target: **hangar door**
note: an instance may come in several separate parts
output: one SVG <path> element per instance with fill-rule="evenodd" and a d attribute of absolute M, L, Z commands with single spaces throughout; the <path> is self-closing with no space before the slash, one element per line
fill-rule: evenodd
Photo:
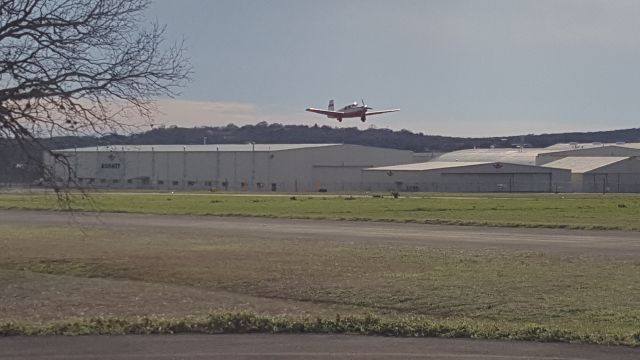
<path fill-rule="evenodd" d="M 640 183 L 638 178 L 635 174 L 623 173 L 613 173 L 609 174 L 583 174 L 583 192 L 592 192 L 596 193 L 601 192 L 630 193 L 635 193 L 640 192 Z"/>
<path fill-rule="evenodd" d="M 442 173 L 441 177 L 445 191 L 452 192 L 551 192 L 551 173 Z"/>
<path fill-rule="evenodd" d="M 342 191 L 359 190 L 361 187 L 361 178 L 362 168 L 371 167 L 370 165 L 342 166 L 320 165 L 312 165 L 312 188 L 314 192 L 323 189 L 329 191 Z"/>

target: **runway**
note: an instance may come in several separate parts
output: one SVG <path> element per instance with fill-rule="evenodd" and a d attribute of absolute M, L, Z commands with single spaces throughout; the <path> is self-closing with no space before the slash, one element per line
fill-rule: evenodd
<path fill-rule="evenodd" d="M 195 236 L 213 231 L 220 237 L 240 240 L 244 238 L 289 240 L 329 241 L 359 244 L 391 244 L 434 248 L 497 249 L 540 252 L 549 254 L 601 256 L 640 258 L 640 236 L 637 232 L 515 228 L 386 223 L 382 222 L 366 222 L 280 219 L 237 217 L 128 214 L 118 213 L 80 213 L 10 210 L 0 210 L 0 224 L 23 224 L 29 226 L 67 225 L 72 226 L 108 229 L 112 231 L 123 231 L 132 230 L 150 232 L 177 231 L 181 233 L 191 233 Z"/>
<path fill-rule="evenodd" d="M 568 344 L 457 339 L 372 337 L 340 335 L 292 335 L 245 334 L 239 335 L 107 336 L 53 337 L 26 337 L 0 338 L 0 359 L 32 360 L 85 359 L 91 360 L 114 359 L 120 360 L 159 359 L 310 359 L 318 360 L 329 359 L 446 359 L 469 360 L 503 360 L 507 359 L 526 360 L 616 360 L 637 359 L 640 354 L 640 350 L 631 348 Z"/>

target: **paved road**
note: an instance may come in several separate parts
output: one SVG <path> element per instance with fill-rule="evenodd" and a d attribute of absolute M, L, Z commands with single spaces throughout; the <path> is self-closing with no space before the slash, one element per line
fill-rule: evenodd
<path fill-rule="evenodd" d="M 246 334 L 242 335 L 111 336 L 49 337 L 26 337 L 0 338 L 0 359 L 47 360 L 68 359 L 284 359 L 428 359 L 493 360 L 515 359 L 522 360 L 580 359 L 623 360 L 640 358 L 640 350 L 632 348 L 548 343 L 467 340 L 461 339 L 407 338 L 373 337 L 336 335 L 292 335 Z"/>
<path fill-rule="evenodd" d="M 7 210 L 0 210 L 0 223 L 19 224 L 30 226 L 65 225 L 104 228 L 114 231 L 132 230 L 149 232 L 178 231 L 182 233 L 191 233 L 195 236 L 215 230 L 217 237 L 239 239 L 263 239 L 325 241 L 377 244 L 393 244 L 439 248 L 471 248 L 531 251 L 565 255 L 598 255 L 640 258 L 640 233 L 635 232 L 546 229 L 500 228 L 437 225 L 361 222 L 302 220 L 197 216 L 96 213 L 78 213 L 74 214 L 55 212 Z"/>

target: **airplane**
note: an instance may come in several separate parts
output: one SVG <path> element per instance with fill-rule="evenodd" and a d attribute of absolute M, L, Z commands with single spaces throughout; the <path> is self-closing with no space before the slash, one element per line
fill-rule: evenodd
<path fill-rule="evenodd" d="M 329 118 L 334 118 L 341 122 L 343 118 L 349 118 L 360 117 L 361 121 L 365 122 L 367 116 L 376 115 L 386 113 L 399 111 L 401 109 L 396 109 L 376 111 L 368 112 L 368 110 L 372 110 L 372 108 L 365 105 L 364 101 L 365 100 L 361 99 L 363 105 L 360 105 L 356 102 L 345 106 L 337 111 L 334 110 L 334 100 L 330 100 L 327 110 L 312 108 L 307 108 L 306 111 L 308 111 L 325 115 Z"/>

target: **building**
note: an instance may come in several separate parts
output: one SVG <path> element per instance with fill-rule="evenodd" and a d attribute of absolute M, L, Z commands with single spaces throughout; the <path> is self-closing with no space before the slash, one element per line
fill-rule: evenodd
<path fill-rule="evenodd" d="M 73 179 L 78 186 L 105 188 L 171 189 L 216 189 L 234 191 L 286 191 L 291 192 L 360 190 L 362 186 L 362 168 L 413 162 L 413 153 L 408 151 L 344 144 L 225 144 L 221 145 L 117 145 L 55 150 L 55 154 L 63 155 L 69 166 L 58 163 L 54 167 L 54 158 L 45 153 L 45 162 L 52 169 L 55 179 L 62 182 L 69 178 Z"/>
<path fill-rule="evenodd" d="M 71 177 L 77 186 L 104 188 L 171 189 L 190 190 L 215 189 L 232 191 L 283 192 L 397 191 L 482 192 L 640 192 L 640 144 L 561 143 L 544 149 L 468 149 L 440 155 L 431 153 L 414 153 L 407 151 L 346 144 L 236 144 L 214 145 L 125 145 L 56 150 L 67 162 L 67 166 L 60 164 L 53 166 L 55 159 L 45 153 L 45 162 L 54 169 L 54 176 L 60 183 Z"/>
<path fill-rule="evenodd" d="M 611 156 L 609 157 L 571 156 L 550 162 L 545 165 L 550 167 L 566 169 L 571 171 L 571 176 L 572 188 L 574 192 L 583 192 L 587 193 L 598 192 L 635 193 L 640 192 L 640 157 L 625 157 Z"/>
<path fill-rule="evenodd" d="M 544 149 L 552 151 L 546 151 L 538 155 L 536 164 L 541 165 L 545 164 L 568 157 L 629 157 L 640 156 L 640 143 L 615 143 L 611 144 L 599 143 L 582 144 L 574 143 L 572 144 L 558 144 Z"/>
<path fill-rule="evenodd" d="M 443 154 L 432 161 L 457 162 L 498 162 L 528 165 L 543 165 L 553 161 L 568 157 L 580 157 L 585 156 L 590 157 L 633 156 L 640 156 L 640 143 L 589 143 L 585 144 L 579 143 L 562 143 L 543 148 L 510 148 L 466 149 Z"/>
<path fill-rule="evenodd" d="M 449 163 L 488 162 L 497 162 L 563 169 L 571 171 L 571 186 L 564 186 L 558 184 L 558 191 L 591 192 L 640 192 L 640 143 L 582 143 L 557 144 L 543 149 L 530 148 L 518 149 L 472 149 L 457 151 L 445 154 L 433 160 L 433 162 L 442 162 L 443 166 L 450 167 Z M 473 191 L 474 186 L 470 186 L 468 191 Z"/>
<path fill-rule="evenodd" d="M 455 162 L 496 162 L 526 165 L 538 165 L 537 160 L 538 156 L 547 152 L 552 152 L 556 150 L 544 148 L 543 149 L 537 148 L 486 148 L 484 149 L 468 149 L 450 152 L 437 157 L 432 161 Z"/>
<path fill-rule="evenodd" d="M 375 191 L 479 192 L 562 192 L 571 191 L 571 171 L 557 168 L 497 162 L 455 162 L 433 161 L 423 163 L 378 167 L 363 170 L 363 181 L 366 190 Z"/>

